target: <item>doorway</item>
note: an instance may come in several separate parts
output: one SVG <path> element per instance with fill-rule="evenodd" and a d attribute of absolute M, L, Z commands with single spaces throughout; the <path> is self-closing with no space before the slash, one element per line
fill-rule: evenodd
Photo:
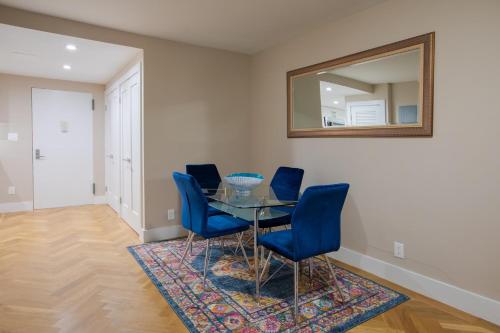
<path fill-rule="evenodd" d="M 90 93 L 32 88 L 33 153 L 34 203 L 34 209 L 62 207 L 93 204 L 93 118 L 92 111 L 93 99 Z"/>

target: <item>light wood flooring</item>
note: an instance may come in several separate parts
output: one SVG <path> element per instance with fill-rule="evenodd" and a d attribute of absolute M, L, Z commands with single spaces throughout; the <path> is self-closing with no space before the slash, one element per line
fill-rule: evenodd
<path fill-rule="evenodd" d="M 129 253 L 126 247 L 140 242 L 136 234 L 106 205 L 42 210 L 31 213 L 0 214 L 0 333 L 29 332 L 39 333 L 47 332 L 187 332 L 185 327 Z M 417 294 L 357 269 L 339 264 L 358 273 L 409 295 L 411 300 L 354 328 L 351 332 L 500 332 L 499 327 Z"/>

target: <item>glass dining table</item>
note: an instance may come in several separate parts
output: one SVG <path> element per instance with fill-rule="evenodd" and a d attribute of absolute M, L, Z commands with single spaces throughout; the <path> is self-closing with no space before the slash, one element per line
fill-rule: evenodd
<path fill-rule="evenodd" d="M 223 181 L 217 189 L 202 189 L 209 200 L 210 206 L 233 216 L 247 221 L 254 224 L 253 233 L 253 243 L 254 265 L 256 288 L 255 293 L 258 301 L 260 293 L 259 252 L 257 241 L 259 233 L 259 221 L 263 221 L 271 219 L 283 217 L 290 214 L 285 210 L 280 210 L 279 207 L 294 206 L 297 204 L 298 200 L 290 200 L 290 196 L 282 189 L 275 189 L 268 184 L 262 184 L 248 193 L 239 193 Z"/>

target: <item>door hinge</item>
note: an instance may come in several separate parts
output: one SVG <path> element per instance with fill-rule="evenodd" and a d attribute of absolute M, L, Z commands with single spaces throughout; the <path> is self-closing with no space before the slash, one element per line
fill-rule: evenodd
<path fill-rule="evenodd" d="M 121 205 L 122 203 L 122 197 L 120 197 L 119 202 Z"/>
<path fill-rule="evenodd" d="M 105 192 L 108 192 L 108 188 L 109 187 L 105 186 Z"/>
<path fill-rule="evenodd" d="M 96 110 L 95 109 L 95 101 L 96 100 L 92 99 L 92 111 Z"/>
<path fill-rule="evenodd" d="M 96 186 L 94 182 L 92 185 L 92 192 L 94 196 L 96 193 Z"/>

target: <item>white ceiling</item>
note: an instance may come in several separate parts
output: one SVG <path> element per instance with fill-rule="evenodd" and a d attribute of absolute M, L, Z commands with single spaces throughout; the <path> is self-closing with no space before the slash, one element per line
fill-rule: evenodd
<path fill-rule="evenodd" d="M 330 82 L 320 81 L 320 93 L 321 105 L 340 109 L 345 109 L 345 97 L 347 96 L 364 95 L 368 92 L 356 89 L 349 87 L 336 84 Z"/>
<path fill-rule="evenodd" d="M 83 39 L 0 24 L 0 73 L 4 73 L 84 82 L 98 83 L 102 84 L 106 83 L 122 68 L 141 52 L 135 48 Z M 76 51 L 71 52 L 65 49 L 66 44 L 73 44 L 77 47 Z M 64 64 L 71 65 L 72 69 L 68 71 L 63 69 Z"/>
<path fill-rule="evenodd" d="M 194 44 L 252 54 L 293 37 L 304 30 L 315 27 L 323 23 L 340 19 L 384 1 L 385 0 L 141 0 L 15 0 L 0 0 L 0 4 L 50 15 L 126 31 Z"/>
<path fill-rule="evenodd" d="M 382 58 L 335 69 L 330 72 L 335 74 L 371 84 L 392 83 L 418 81 L 419 79 L 420 57 L 420 50 L 413 50 L 411 51 L 405 52 Z"/>

